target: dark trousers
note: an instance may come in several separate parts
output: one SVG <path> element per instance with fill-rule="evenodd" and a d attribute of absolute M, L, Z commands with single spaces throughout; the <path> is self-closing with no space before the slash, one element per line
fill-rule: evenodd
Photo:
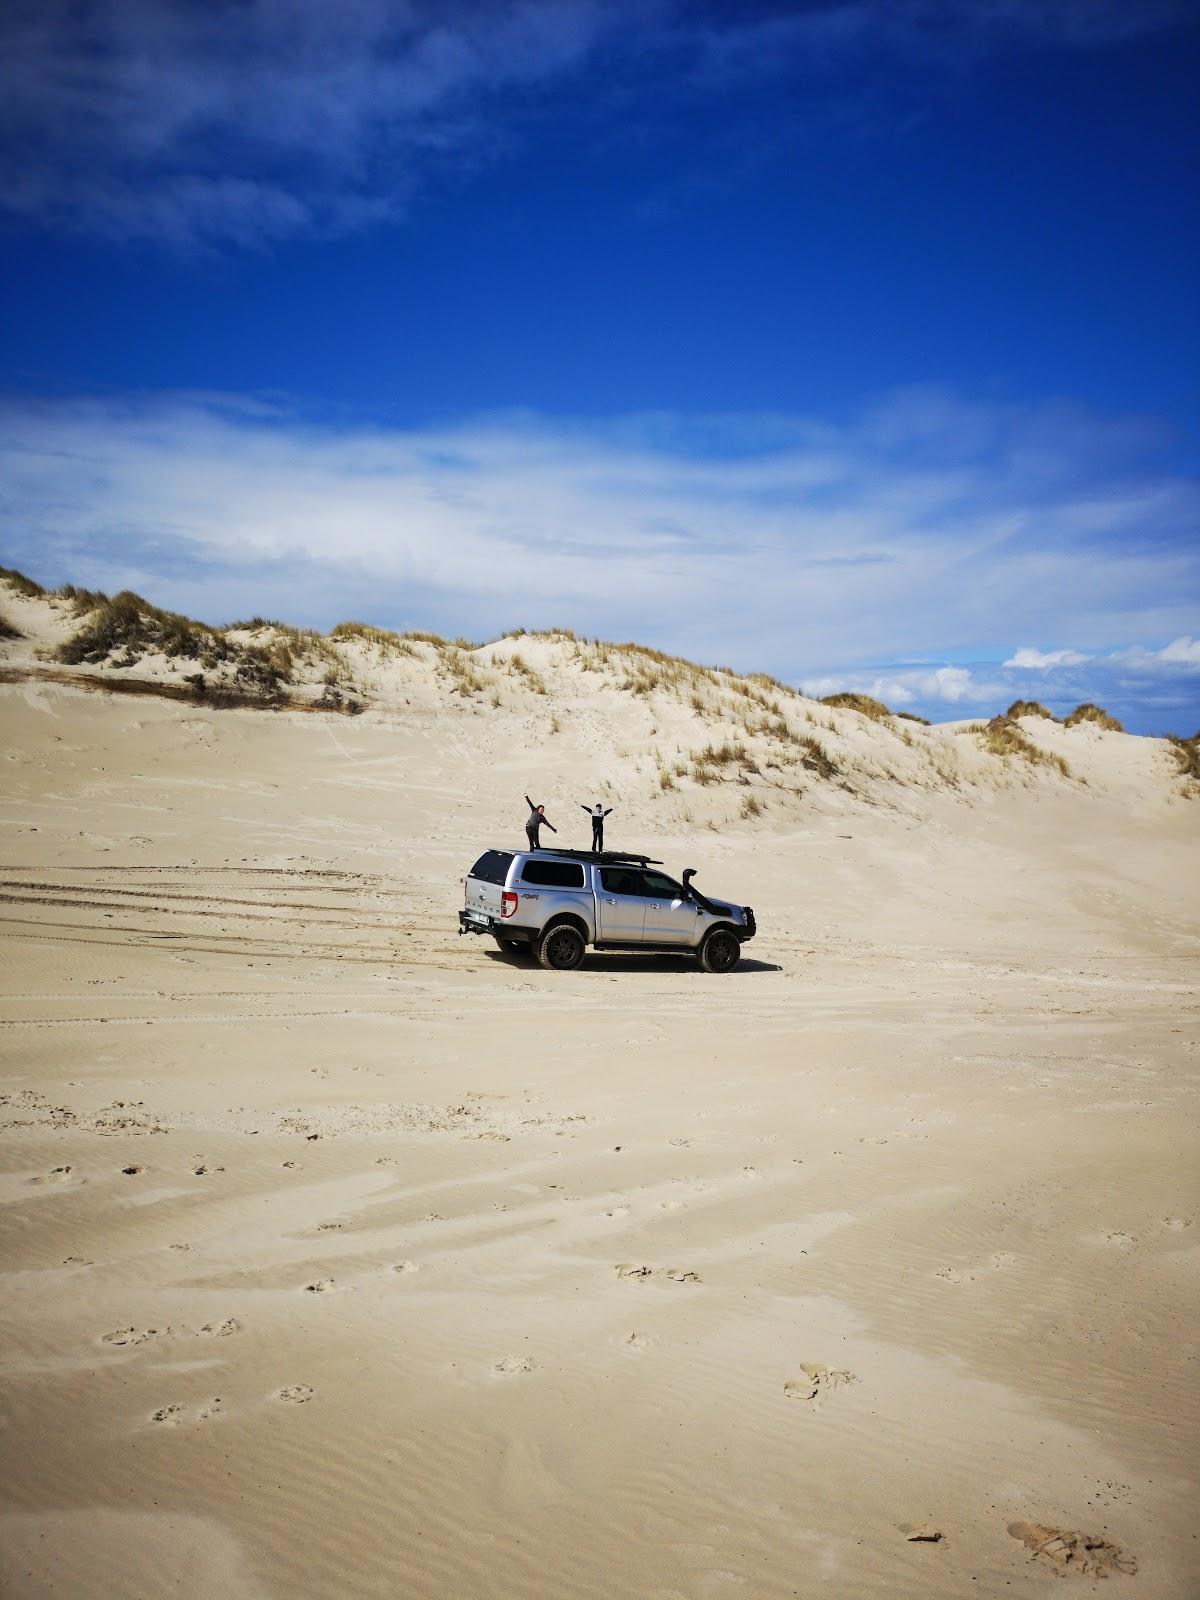
<path fill-rule="evenodd" d="M 526 829 L 529 846 L 530 850 L 537 850 L 540 846 L 538 829 L 531 827 Z"/>
<path fill-rule="evenodd" d="M 599 853 L 604 851 L 604 829 L 603 822 L 592 821 L 592 853 Z"/>

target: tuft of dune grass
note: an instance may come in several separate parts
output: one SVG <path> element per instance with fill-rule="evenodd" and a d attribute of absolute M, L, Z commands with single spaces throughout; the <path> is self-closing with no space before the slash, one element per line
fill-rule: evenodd
<path fill-rule="evenodd" d="M 337 624 L 331 629 L 328 636 L 331 641 L 354 641 L 377 648 L 385 658 L 396 656 L 419 659 L 419 653 L 407 637 L 393 631 L 354 621 L 344 621 Z"/>
<path fill-rule="evenodd" d="M 71 602 L 72 614 L 77 617 L 85 616 L 108 602 L 109 596 L 102 591 L 94 591 L 72 584 L 65 584 L 56 591 L 57 597 Z"/>
<path fill-rule="evenodd" d="M 41 584 L 14 569 L 0 567 L 0 580 L 4 581 L 16 594 L 26 598 L 35 598 L 43 596 L 47 593 Z"/>
<path fill-rule="evenodd" d="M 740 815 L 742 819 L 747 820 L 753 819 L 762 815 L 766 808 L 764 802 L 756 796 L 752 794 L 744 797 L 740 807 Z"/>
<path fill-rule="evenodd" d="M 899 711 L 893 714 L 898 718 L 913 722 L 923 726 L 928 727 L 932 725 L 930 719 L 908 711 Z"/>
<path fill-rule="evenodd" d="M 1107 731 L 1124 732 L 1123 724 L 1103 708 L 1093 703 L 1080 703 L 1064 720 L 1064 725 L 1068 728 L 1085 723 L 1092 723 Z"/>
<path fill-rule="evenodd" d="M 1036 716 L 1054 721 L 1058 721 L 1049 710 L 1039 702 L 1027 700 L 1014 700 L 1003 714 L 1006 719 L 1013 720 L 1023 716 Z"/>
<path fill-rule="evenodd" d="M 1003 758 L 1018 757 L 1035 766 L 1046 766 L 1058 771 L 1065 777 L 1071 777 L 1069 766 L 1059 754 L 1040 749 L 1028 739 L 1007 716 L 997 716 L 987 723 L 982 734 L 983 747 L 989 752 Z"/>
<path fill-rule="evenodd" d="M 1180 775 L 1193 782 L 1200 782 L 1200 731 L 1189 739 L 1171 735 L 1166 736 L 1178 766 Z"/>
<path fill-rule="evenodd" d="M 841 692 L 822 698 L 821 704 L 834 709 L 847 709 L 855 711 L 875 721 L 881 722 L 893 716 L 890 709 L 880 701 L 871 696 L 855 692 Z"/>
<path fill-rule="evenodd" d="M 0 613 L 0 639 L 11 640 L 19 639 L 25 636 Z"/>

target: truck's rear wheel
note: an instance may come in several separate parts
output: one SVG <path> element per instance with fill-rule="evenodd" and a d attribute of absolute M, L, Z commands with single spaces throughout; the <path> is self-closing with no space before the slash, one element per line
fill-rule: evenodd
<path fill-rule="evenodd" d="M 584 938 L 577 928 L 569 924 L 558 924 L 548 929 L 539 940 L 537 947 L 537 959 L 542 967 L 551 970 L 564 971 L 576 969 L 583 961 L 586 948 Z"/>
<path fill-rule="evenodd" d="M 726 928 L 716 928 L 706 936 L 698 952 L 698 961 L 703 971 L 710 973 L 725 973 L 731 971 L 740 961 L 741 946 L 736 936 Z"/>

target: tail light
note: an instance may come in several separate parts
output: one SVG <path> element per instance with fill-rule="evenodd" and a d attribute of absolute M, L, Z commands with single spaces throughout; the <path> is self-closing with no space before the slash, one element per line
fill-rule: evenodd
<path fill-rule="evenodd" d="M 515 891 L 502 891 L 502 901 L 501 914 L 502 918 L 508 918 L 515 914 L 517 908 L 519 897 Z"/>
<path fill-rule="evenodd" d="M 467 878 L 463 878 L 464 902 L 464 907 L 467 903 L 468 898 L 467 891 Z"/>

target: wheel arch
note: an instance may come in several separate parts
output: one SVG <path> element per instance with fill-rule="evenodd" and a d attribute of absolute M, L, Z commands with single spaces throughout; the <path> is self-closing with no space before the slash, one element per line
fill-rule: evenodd
<path fill-rule="evenodd" d="M 583 917 L 576 913 L 568 912 L 561 912 L 552 916 L 541 930 L 538 936 L 539 941 L 547 935 L 554 928 L 565 925 L 575 928 L 583 938 L 585 945 L 591 944 L 593 940 L 592 933 Z"/>

